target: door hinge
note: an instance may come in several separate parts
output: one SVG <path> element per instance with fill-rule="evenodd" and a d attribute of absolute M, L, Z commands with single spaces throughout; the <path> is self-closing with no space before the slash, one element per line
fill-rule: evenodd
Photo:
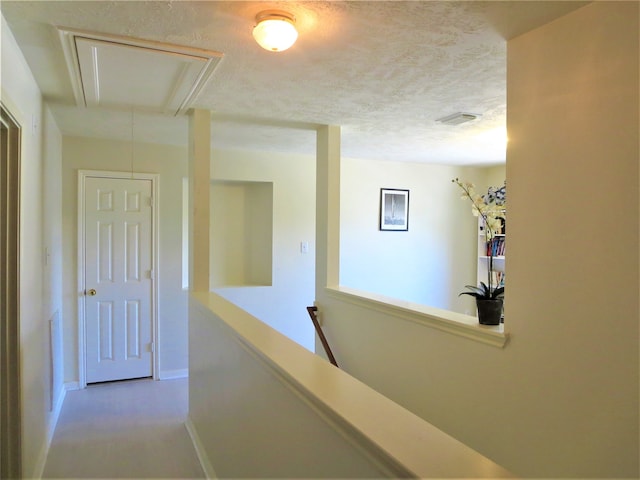
<path fill-rule="evenodd" d="M 150 279 L 154 279 L 154 270 L 147 270 L 146 275 L 147 278 Z"/>
<path fill-rule="evenodd" d="M 155 346 L 154 342 L 150 342 L 148 345 L 148 351 L 152 353 L 156 352 L 155 351 Z"/>

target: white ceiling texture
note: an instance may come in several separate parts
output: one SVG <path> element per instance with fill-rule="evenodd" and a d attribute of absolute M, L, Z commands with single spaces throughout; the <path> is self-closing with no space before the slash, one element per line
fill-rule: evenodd
<path fill-rule="evenodd" d="M 188 87 L 171 87 L 173 76 L 179 76 L 170 64 L 163 70 L 164 55 L 156 66 L 153 56 L 143 62 L 99 53 L 102 76 L 98 79 L 77 73 L 65 47 L 69 32 L 79 31 L 106 47 L 114 36 L 140 43 L 161 42 L 164 49 L 213 54 L 209 79 L 188 98 L 183 106 L 212 110 L 213 147 L 315 154 L 315 127 L 321 123 L 342 126 L 342 155 L 356 158 L 466 165 L 487 165 L 505 162 L 506 82 L 506 41 L 584 5 L 581 1 L 528 1 L 300 1 L 19 1 L 1 0 L 0 8 L 64 134 L 125 139 L 186 145 L 187 123 L 179 98 L 165 101 L 167 108 L 150 109 L 146 93 L 162 96 L 162 84 L 182 94 Z M 299 34 L 298 42 L 286 52 L 275 53 L 260 49 L 251 36 L 257 12 L 275 8 L 294 14 Z M 476 120 L 456 126 L 440 124 L 436 120 L 456 112 L 480 114 Z M 83 103 L 82 94 L 99 85 L 102 96 L 123 94 L 117 100 L 101 103 L 97 93 Z M 90 59 L 91 45 L 78 42 L 78 54 Z M 196 76 L 201 61 L 196 57 L 196 66 L 185 67 L 186 75 Z M 136 90 L 141 83 L 150 88 Z M 145 67 L 135 70 L 136 62 Z"/>

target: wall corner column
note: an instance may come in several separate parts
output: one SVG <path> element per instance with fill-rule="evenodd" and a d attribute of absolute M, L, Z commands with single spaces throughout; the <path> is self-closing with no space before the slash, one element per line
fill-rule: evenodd
<path fill-rule="evenodd" d="M 193 109 L 189 111 L 189 170 L 189 285 L 192 292 L 209 291 L 210 266 L 210 183 L 211 129 L 211 114 L 209 110 Z"/>
<path fill-rule="evenodd" d="M 339 126 L 324 125 L 317 129 L 316 176 L 316 298 L 321 297 L 324 287 L 337 287 L 339 283 L 340 217 L 340 184 L 341 132 Z"/>

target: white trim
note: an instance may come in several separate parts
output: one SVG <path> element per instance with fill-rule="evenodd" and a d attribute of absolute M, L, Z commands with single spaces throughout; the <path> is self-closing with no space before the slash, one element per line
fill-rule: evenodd
<path fill-rule="evenodd" d="M 325 292 L 329 297 L 404 320 L 414 322 L 452 334 L 500 348 L 504 348 L 509 339 L 509 334 L 504 332 L 504 325 L 492 326 L 480 325 L 476 317 L 436 308 L 382 296 L 373 293 L 360 291 L 346 287 L 340 286 L 338 287 L 326 287 Z"/>
<path fill-rule="evenodd" d="M 82 88 L 82 82 L 80 68 L 78 64 L 75 43 L 75 37 L 67 31 L 61 28 L 58 28 L 58 33 L 62 46 L 62 48 L 67 66 L 76 103 L 79 106 L 85 107 L 86 105 Z"/>
<path fill-rule="evenodd" d="M 85 275 L 85 238 L 84 234 L 85 230 L 84 214 L 85 210 L 85 180 L 88 174 L 83 171 L 78 171 L 78 187 L 77 242 L 77 275 L 78 319 L 78 388 L 82 388 L 86 387 L 86 368 L 85 323 L 85 303 L 83 293 L 86 282 Z"/>
<path fill-rule="evenodd" d="M 45 441 L 42 445 L 37 457 L 32 476 L 37 479 L 41 479 L 43 474 L 45 465 L 49 450 L 50 444 L 46 438 Z"/>
<path fill-rule="evenodd" d="M 71 382 L 65 382 L 64 385 L 65 394 L 66 396 L 66 392 L 77 390 L 81 389 L 80 388 L 79 382 L 75 381 Z"/>
<path fill-rule="evenodd" d="M 85 361 L 86 357 L 85 299 L 83 292 L 85 288 L 85 269 L 84 254 L 86 249 L 84 234 L 85 227 L 84 220 L 85 206 L 84 202 L 85 192 L 85 180 L 90 177 L 103 178 L 148 180 L 152 181 L 152 266 L 154 274 L 152 280 L 151 314 L 152 318 L 152 335 L 154 346 L 152 353 L 152 373 L 155 380 L 159 379 L 160 366 L 159 361 L 160 356 L 159 313 L 158 296 L 160 279 L 159 262 L 159 174 L 132 172 L 88 170 L 78 170 L 78 214 L 77 218 L 78 238 L 77 278 L 78 312 L 78 371 L 79 375 L 78 388 L 86 388 L 86 366 Z"/>
<path fill-rule="evenodd" d="M 55 400 L 52 411 L 48 417 L 47 433 L 45 441 L 38 455 L 34 469 L 34 478 L 42 478 L 48 455 L 59 419 L 66 395 L 68 389 L 63 388 L 58 391 L 60 392 Z"/>
<path fill-rule="evenodd" d="M 188 368 L 183 369 L 165 370 L 159 372 L 159 380 L 168 380 L 184 378 L 188 378 L 189 374 Z"/>
<path fill-rule="evenodd" d="M 182 100 L 175 98 L 177 85 L 172 89 L 171 96 L 163 107 L 163 112 L 176 116 L 185 112 L 197 96 L 212 75 L 224 56 L 221 52 L 186 46 L 176 45 L 126 36 L 115 35 L 63 27 L 57 27 L 75 98 L 78 106 L 91 106 L 96 103 L 88 100 L 83 84 L 77 40 L 79 37 L 85 41 L 107 43 L 131 49 L 153 51 L 175 56 L 176 55 L 189 59 L 197 59 L 204 64 L 194 64 L 198 70 L 197 77 Z"/>
<path fill-rule="evenodd" d="M 207 479 L 216 479 L 218 478 L 208 457 L 204 446 L 190 417 L 189 416 L 185 422 L 185 426 L 191 439 L 193 446 L 195 450 L 202 469 Z"/>
<path fill-rule="evenodd" d="M 151 177 L 152 185 L 152 265 L 153 270 L 152 281 L 152 324 L 154 348 L 153 349 L 153 378 L 158 380 L 160 371 L 160 343 L 159 320 L 160 311 L 159 310 L 159 287 L 160 281 L 159 258 L 159 215 L 160 217 L 159 204 L 160 193 L 159 186 L 159 174 L 147 174 Z"/>
<path fill-rule="evenodd" d="M 66 396 L 67 389 L 62 388 L 57 398 L 50 416 L 51 420 L 49 425 L 47 442 L 50 445 L 54 435 L 55 431 L 61 412 Z"/>
<path fill-rule="evenodd" d="M 370 462 L 379 471 L 384 473 L 383 478 L 413 478 L 413 473 L 369 439 L 366 434 L 354 428 L 347 418 L 342 417 L 321 400 L 311 391 L 305 388 L 293 377 L 284 370 L 281 366 L 265 355 L 246 337 L 242 335 L 228 324 L 223 322 L 223 326 L 227 329 L 234 341 L 244 350 L 259 363 L 267 368 L 277 378 L 280 383 L 311 409 L 337 434 L 341 437 Z"/>

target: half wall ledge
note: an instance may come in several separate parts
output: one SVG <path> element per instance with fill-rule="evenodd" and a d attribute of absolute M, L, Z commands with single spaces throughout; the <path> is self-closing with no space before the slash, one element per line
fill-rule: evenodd
<path fill-rule="evenodd" d="M 512 478 L 510 472 L 364 384 L 283 335 L 227 300 L 212 292 L 190 294 L 189 321 L 190 336 L 189 421 L 201 461 L 221 478 L 274 478 Z"/>
<path fill-rule="evenodd" d="M 342 286 L 325 288 L 325 294 L 333 299 L 356 305 L 363 308 L 382 313 L 407 321 L 414 322 L 452 334 L 497 347 L 502 348 L 508 343 L 509 334 L 505 333 L 503 324 L 495 326 L 483 325 L 479 324 L 476 317 L 414 303 Z"/>

